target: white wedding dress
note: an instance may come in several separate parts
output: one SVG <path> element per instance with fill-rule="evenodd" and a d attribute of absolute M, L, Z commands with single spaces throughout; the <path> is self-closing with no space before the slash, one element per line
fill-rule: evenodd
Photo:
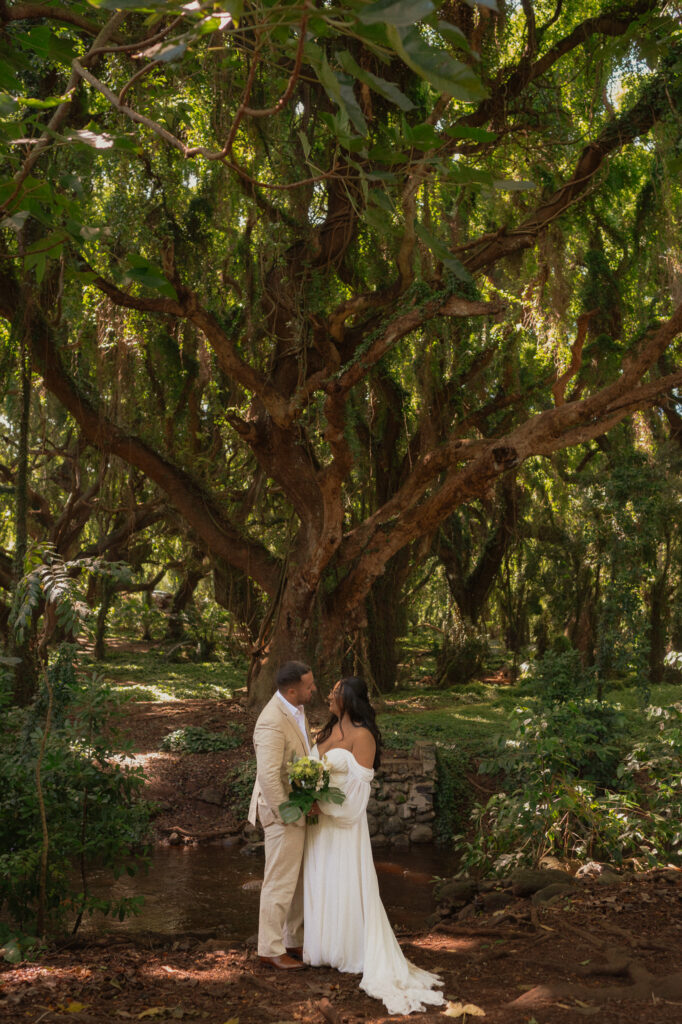
<path fill-rule="evenodd" d="M 342 748 L 333 748 L 325 754 L 330 770 L 330 784 L 339 787 L 346 796 L 342 805 L 321 801 L 318 823 L 306 827 L 304 862 L 304 935 L 303 961 L 313 966 L 328 965 L 344 972 L 363 974 L 359 986 L 370 996 L 383 1001 L 390 1014 L 404 1014 L 424 1010 L 426 1005 L 440 1005 L 445 1001 L 442 993 L 433 988 L 444 984 L 437 976 L 417 967 L 405 958 L 393 932 L 381 900 L 372 854 L 366 811 L 374 771 L 358 764 L 352 753 Z M 315 745 L 310 756 L 320 758 Z"/>

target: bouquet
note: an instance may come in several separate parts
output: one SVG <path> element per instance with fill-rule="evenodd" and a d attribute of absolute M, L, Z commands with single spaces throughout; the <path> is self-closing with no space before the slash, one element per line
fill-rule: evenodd
<path fill-rule="evenodd" d="M 291 788 L 289 799 L 279 805 L 280 816 L 286 825 L 299 819 L 303 813 L 311 824 L 317 824 L 318 817 L 309 813 L 314 803 L 320 800 L 328 800 L 337 804 L 342 804 L 346 796 L 339 788 L 329 785 L 330 771 L 325 757 L 319 760 L 306 756 L 301 758 L 296 758 L 288 766 L 288 777 Z"/>

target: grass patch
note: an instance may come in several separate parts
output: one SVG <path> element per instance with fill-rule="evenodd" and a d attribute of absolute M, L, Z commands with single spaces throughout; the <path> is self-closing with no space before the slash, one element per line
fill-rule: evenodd
<path fill-rule="evenodd" d="M 417 697 L 403 694 L 390 701 L 390 710 L 379 714 L 378 720 L 385 746 L 390 749 L 408 749 L 416 740 L 429 740 L 444 749 L 466 750 L 470 757 L 487 752 L 499 736 L 508 734 L 511 729 L 510 713 L 520 698 L 506 689 L 481 684 L 477 689 L 460 692 L 438 692 Z"/>
<path fill-rule="evenodd" d="M 247 668 L 244 660 L 234 658 L 229 661 L 199 663 L 169 661 L 161 650 L 152 649 L 142 652 L 121 651 L 113 649 L 104 661 L 91 663 L 111 683 L 122 690 L 131 691 L 134 699 L 141 700 L 164 701 L 182 699 L 224 699 L 232 697 L 234 691 L 245 686 Z"/>

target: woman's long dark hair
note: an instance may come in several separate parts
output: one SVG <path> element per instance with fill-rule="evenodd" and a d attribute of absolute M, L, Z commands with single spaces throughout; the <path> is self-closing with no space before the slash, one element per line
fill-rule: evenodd
<path fill-rule="evenodd" d="M 352 676 L 342 678 L 339 682 L 339 688 L 337 699 L 343 713 L 347 713 L 355 726 L 360 726 L 368 729 L 375 739 L 376 743 L 376 750 L 373 767 L 376 771 L 380 764 L 381 734 L 375 719 L 375 712 L 369 701 L 367 686 L 364 680 L 359 677 Z M 338 716 L 333 714 L 317 735 L 316 739 L 318 744 L 323 742 L 330 736 L 333 729 L 339 720 Z"/>

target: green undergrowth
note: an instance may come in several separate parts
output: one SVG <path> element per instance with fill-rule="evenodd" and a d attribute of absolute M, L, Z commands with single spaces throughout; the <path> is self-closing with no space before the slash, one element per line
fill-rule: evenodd
<path fill-rule="evenodd" d="M 229 770 L 225 778 L 229 806 L 238 820 L 246 820 L 248 814 L 252 792 L 256 777 L 256 760 L 254 756 L 250 756 Z"/>
<path fill-rule="evenodd" d="M 244 740 L 244 727 L 236 724 L 229 733 L 219 732 L 212 732 L 200 726 L 190 726 L 181 728 L 166 735 L 160 745 L 160 750 L 166 752 L 177 752 L 198 754 L 215 752 L 238 748 Z"/>

